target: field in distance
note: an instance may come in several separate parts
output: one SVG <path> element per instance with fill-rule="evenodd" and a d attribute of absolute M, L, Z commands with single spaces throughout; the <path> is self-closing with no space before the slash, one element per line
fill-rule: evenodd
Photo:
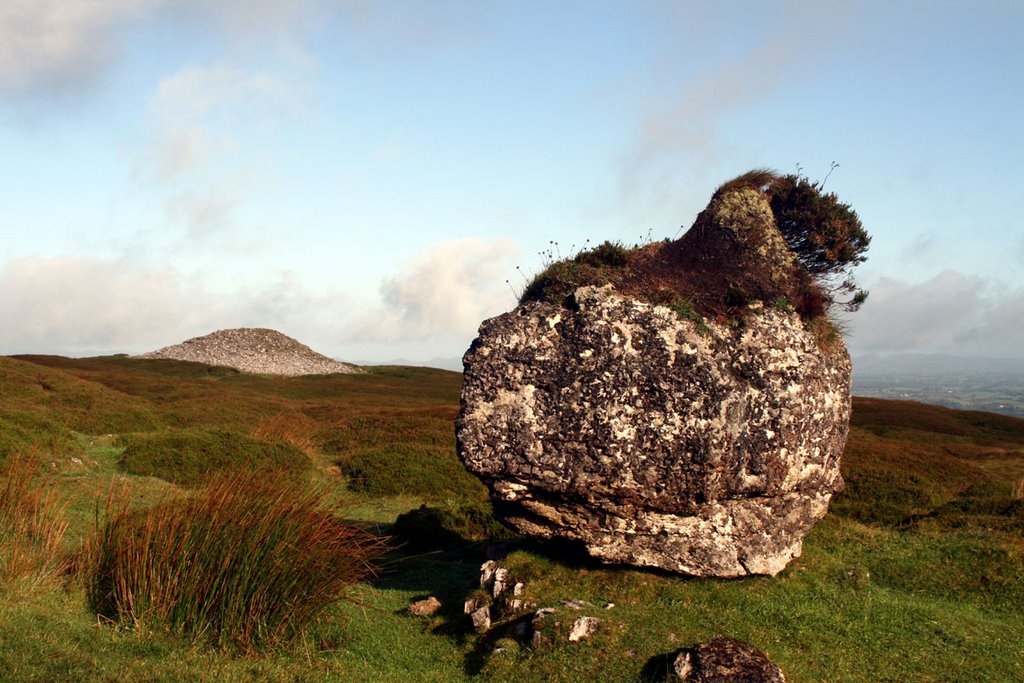
<path fill-rule="evenodd" d="M 1024 420 L 990 413 L 958 411 L 911 402 L 857 397 L 842 470 L 848 486 L 805 542 L 804 555 L 777 577 L 720 581 L 601 566 L 567 549 L 516 539 L 490 521 L 486 491 L 456 460 L 453 429 L 462 378 L 458 373 L 423 368 L 379 367 L 357 375 L 266 377 L 181 361 L 23 356 L 0 358 L 0 461 L 19 453 L 33 453 L 40 464 L 39 481 L 67 503 L 64 549 L 73 554 L 96 528 L 96 507 L 116 483 L 139 509 L 191 494 L 219 470 L 284 466 L 309 487 L 326 486 L 336 514 L 380 534 L 395 535 L 397 517 L 425 505 L 437 527 L 397 535 L 377 575 L 355 586 L 350 600 L 334 604 L 302 636 L 265 654 L 241 656 L 163 633 L 105 624 L 87 609 L 83 589 L 73 576 L 29 588 L 6 589 L 0 598 L 0 666 L 8 680 L 99 680 L 632 681 L 659 680 L 663 654 L 722 635 L 742 639 L 767 652 L 793 682 L 1024 680 Z M 542 607 L 576 599 L 590 605 L 602 624 L 589 641 L 532 648 L 508 638 L 477 636 L 463 613 L 463 602 L 474 595 L 488 546 L 499 540 L 510 545 L 504 564 L 526 584 L 526 600 Z M 432 595 L 444 604 L 432 617 L 413 616 L 406 609 L 413 601 Z"/>

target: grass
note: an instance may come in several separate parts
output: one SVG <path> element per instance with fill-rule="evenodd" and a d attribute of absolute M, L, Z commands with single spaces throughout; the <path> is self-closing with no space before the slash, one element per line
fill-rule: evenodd
<path fill-rule="evenodd" d="M 138 511 L 113 501 L 108 506 L 103 526 L 84 548 L 81 571 L 90 608 L 103 618 L 138 629 L 155 626 L 193 640 L 247 651 L 271 647 L 292 638 L 356 583 L 374 573 L 373 560 L 383 552 L 385 540 L 342 521 L 325 508 L 323 493 L 309 490 L 287 477 L 268 477 L 258 472 L 244 470 L 215 478 L 199 493 Z"/>
<path fill-rule="evenodd" d="M 0 599 L 0 668 L 10 680 L 98 680 L 635 681 L 656 680 L 666 653 L 717 636 L 738 637 L 766 651 L 794 682 L 1024 680 L 1024 504 L 1017 489 L 1024 478 L 1024 422 L 989 414 L 954 411 L 907 402 L 855 398 L 851 435 L 842 466 L 847 487 L 805 542 L 803 555 L 777 577 L 720 581 L 602 566 L 556 545 L 518 541 L 504 563 L 527 586 L 525 598 L 539 606 L 558 606 L 563 629 L 570 613 L 561 600 L 588 600 L 585 612 L 603 621 L 591 640 L 530 649 L 496 632 L 475 635 L 462 612 L 462 603 L 478 589 L 478 570 L 494 537 L 481 486 L 462 471 L 454 452 L 451 420 L 457 410 L 460 375 L 418 368 L 379 368 L 361 376 L 278 379 L 248 376 L 186 363 L 109 358 L 71 360 L 48 357 L 26 360 L 0 359 L 0 367 L 18 367 L 0 381 L 0 437 L 38 448 L 41 471 L 32 484 L 68 502 L 62 552 L 74 551 L 93 530 L 96 494 L 125 485 L 126 525 L 143 534 L 177 515 L 179 527 L 201 493 L 123 469 L 124 435 L 192 430 L 245 435 L 263 444 L 292 444 L 313 464 L 301 481 L 285 480 L 298 491 L 319 490 L 321 504 L 337 518 L 381 525 L 385 532 L 431 543 L 407 543 L 380 559 L 381 571 L 343 590 L 357 601 L 330 602 L 289 637 L 281 630 L 260 653 L 241 654 L 252 635 L 210 648 L 212 626 L 200 633 L 169 626 L 151 609 L 133 629 L 98 625 L 81 583 L 50 582 Z M 50 386 L 93 396 L 93 414 L 64 416 L 35 380 L 41 375 Z M 431 618 L 413 617 L 404 608 L 431 594 L 444 604 Z M 133 408 L 126 413 L 107 401 L 116 397 Z M 69 450 L 48 450 L 55 435 Z"/>
<path fill-rule="evenodd" d="M 15 456 L 8 459 L 6 464 L 0 471 L 0 591 L 29 586 L 39 586 L 52 581 L 65 567 L 66 561 L 62 543 L 67 526 L 61 505 L 57 502 L 54 490 L 44 488 L 37 479 L 38 462 L 31 458 Z"/>
<path fill-rule="evenodd" d="M 173 429 L 139 434 L 130 434 L 122 437 L 121 444 L 124 448 L 119 461 L 120 468 L 129 474 L 158 477 L 176 485 L 193 487 L 205 484 L 210 478 L 224 472 L 245 468 L 286 473 L 290 476 L 301 476 L 311 467 L 310 459 L 304 452 L 292 444 L 277 440 L 269 441 L 223 430 Z"/>

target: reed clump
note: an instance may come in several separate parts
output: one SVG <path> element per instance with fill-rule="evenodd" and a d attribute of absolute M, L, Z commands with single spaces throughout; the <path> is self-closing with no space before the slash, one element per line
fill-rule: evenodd
<path fill-rule="evenodd" d="M 108 501 L 104 523 L 86 544 L 82 568 L 88 604 L 99 616 L 132 628 L 156 628 L 217 647 L 245 652 L 269 648 L 291 639 L 336 600 L 346 597 L 349 587 L 375 573 L 374 561 L 386 550 L 386 540 L 338 519 L 325 506 L 325 491 L 306 488 L 290 477 L 268 476 L 265 472 L 237 471 L 220 475 L 195 494 L 134 512 L 112 495 Z"/>
<path fill-rule="evenodd" d="M 64 506 L 56 499 L 53 489 L 45 487 L 37 478 L 38 464 L 36 459 L 30 456 L 12 455 L 0 467 L 0 589 L 9 589 L 16 584 L 29 585 L 40 585 L 59 575 L 67 565 L 67 557 L 62 544 L 68 523 L 64 514 Z"/>

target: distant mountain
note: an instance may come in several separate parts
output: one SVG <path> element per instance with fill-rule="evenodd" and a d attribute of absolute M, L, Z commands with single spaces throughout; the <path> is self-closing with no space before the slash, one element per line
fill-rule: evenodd
<path fill-rule="evenodd" d="M 935 354 L 898 354 L 889 356 L 869 355 L 857 357 L 853 361 L 853 393 L 862 396 L 896 399 L 910 399 L 960 409 L 982 410 L 1024 417 L 1024 359 L 965 357 Z"/>
<path fill-rule="evenodd" d="M 229 367 L 248 373 L 293 376 L 317 374 L 349 374 L 362 372 L 357 366 L 332 359 L 315 351 L 294 339 L 274 330 L 263 328 L 238 328 L 217 331 L 207 335 L 190 339 L 178 344 L 140 355 L 135 357 L 157 359 L 161 358 L 197 362 L 209 365 Z"/>
<path fill-rule="evenodd" d="M 393 366 L 426 367 L 448 370 L 461 373 L 463 370 L 463 366 L 461 357 L 438 357 L 428 360 L 419 360 L 397 359 L 386 361 L 359 361 L 357 365 L 364 366 L 377 366 L 382 365 Z"/>
<path fill-rule="evenodd" d="M 896 354 L 884 356 L 876 354 L 867 354 L 853 359 L 854 375 L 873 376 L 884 374 L 937 374 L 941 375 L 962 374 L 980 374 L 1006 372 L 1024 372 L 1024 359 L 991 358 L 987 357 L 963 357 L 940 354 Z"/>

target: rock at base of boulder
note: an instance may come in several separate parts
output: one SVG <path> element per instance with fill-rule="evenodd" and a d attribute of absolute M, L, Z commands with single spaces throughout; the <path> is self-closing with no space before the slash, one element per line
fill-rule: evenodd
<path fill-rule="evenodd" d="M 670 672 L 674 679 L 686 683 L 785 683 L 785 678 L 780 668 L 769 660 L 766 654 L 749 644 L 735 638 L 719 638 L 684 649 L 671 657 Z"/>
<path fill-rule="evenodd" d="M 433 615 L 443 605 L 434 595 L 427 598 L 414 602 L 408 607 L 408 611 L 415 615 L 424 617 Z"/>

